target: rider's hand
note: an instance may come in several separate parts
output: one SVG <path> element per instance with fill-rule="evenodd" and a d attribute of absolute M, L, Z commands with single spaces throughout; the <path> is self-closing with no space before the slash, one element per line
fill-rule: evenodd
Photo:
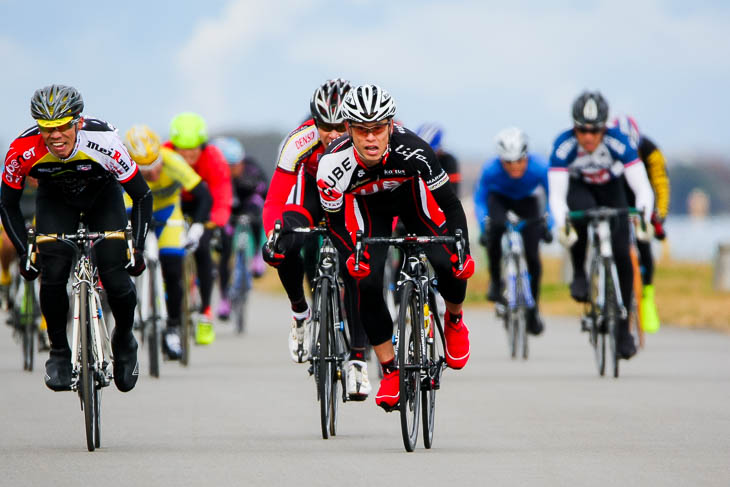
<path fill-rule="evenodd" d="M 128 273 L 132 276 L 139 276 L 146 268 L 146 266 L 143 255 L 143 251 L 138 249 L 134 249 L 133 253 L 134 257 L 134 266 L 131 266 L 131 261 L 127 264 L 126 269 Z"/>
<path fill-rule="evenodd" d="M 578 239 L 578 235 L 572 225 L 565 225 L 557 229 L 558 239 L 561 244 L 568 250 Z"/>
<path fill-rule="evenodd" d="M 549 244 L 553 242 L 553 236 L 546 222 L 541 225 L 541 233 L 540 237 L 545 243 Z"/>
<path fill-rule="evenodd" d="M 277 267 L 284 261 L 286 256 L 282 253 L 277 251 L 274 247 L 273 242 L 267 241 L 262 248 L 262 257 L 265 262 L 273 267 Z"/>
<path fill-rule="evenodd" d="M 458 279 L 462 280 L 466 280 L 470 278 L 474 273 L 475 269 L 475 263 L 472 257 L 468 254 L 465 256 L 461 271 L 458 268 L 458 256 L 453 253 L 450 259 L 452 264 L 452 274 Z"/>
<path fill-rule="evenodd" d="M 655 210 L 651 217 L 651 223 L 654 228 L 654 236 L 659 240 L 663 240 L 667 237 L 663 226 L 664 220 Z"/>
<path fill-rule="evenodd" d="M 200 240 L 205 230 L 203 223 L 197 222 L 192 224 L 188 230 L 185 241 L 184 246 L 194 252 L 197 248 Z"/>
<path fill-rule="evenodd" d="M 31 281 L 35 280 L 38 276 L 40 271 L 32 262 L 27 270 L 26 268 L 27 258 L 27 254 L 22 254 L 24 255 L 19 256 L 19 261 L 18 265 L 20 274 L 27 280 Z"/>
<path fill-rule="evenodd" d="M 349 256 L 346 262 L 347 269 L 351 276 L 358 280 L 362 279 L 366 277 L 370 274 L 370 266 L 368 261 L 370 257 L 369 253 L 365 251 L 360 259 L 358 263 L 358 270 L 355 269 L 355 255 L 354 253 Z"/>

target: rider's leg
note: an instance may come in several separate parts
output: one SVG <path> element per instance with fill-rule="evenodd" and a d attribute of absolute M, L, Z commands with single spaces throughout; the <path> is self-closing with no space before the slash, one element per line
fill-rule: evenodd
<path fill-rule="evenodd" d="M 586 302 L 588 299 L 588 283 L 585 269 L 585 265 L 587 241 L 587 224 L 584 220 L 571 223 L 575 229 L 578 237 L 578 239 L 570 249 L 570 254 L 573 271 L 573 278 L 570 287 L 571 297 L 578 302 Z M 582 181 L 575 179 L 570 179 L 567 201 L 568 206 L 571 211 L 590 209 L 597 206 L 596 200 L 591 188 Z"/>
<path fill-rule="evenodd" d="M 198 243 L 198 247 L 194 253 L 201 300 L 201 307 L 200 311 L 205 314 L 209 319 L 208 312 L 210 305 L 213 286 L 213 264 L 210 244 L 213 232 L 212 229 L 206 228 Z"/>
<path fill-rule="evenodd" d="M 501 269 L 501 265 L 502 249 L 501 240 L 505 230 L 506 213 L 508 205 L 508 199 L 498 194 L 493 193 L 488 196 L 487 204 L 489 215 L 489 221 L 486 231 L 486 237 L 488 261 L 488 266 L 490 277 L 490 282 L 487 294 L 487 300 L 495 302 L 500 301 L 502 296 Z"/>

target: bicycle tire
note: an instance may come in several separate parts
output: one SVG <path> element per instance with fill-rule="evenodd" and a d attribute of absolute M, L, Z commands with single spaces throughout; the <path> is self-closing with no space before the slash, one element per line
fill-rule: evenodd
<path fill-rule="evenodd" d="M 35 304 L 34 301 L 34 290 L 33 283 L 26 281 L 24 283 L 25 288 L 24 291 L 23 304 L 24 308 L 20 314 L 22 318 L 23 330 L 23 360 L 24 370 L 32 372 L 34 364 L 34 347 L 36 331 L 34 311 Z"/>
<path fill-rule="evenodd" d="M 341 357 L 338 344 L 339 342 L 337 334 L 339 333 L 335 326 L 340 326 L 334 322 L 337 317 L 335 310 L 337 309 L 334 300 L 338 299 L 331 291 L 328 302 L 329 314 L 332 318 L 330 327 L 328 327 L 328 348 L 330 352 L 328 355 L 328 364 L 331 370 L 330 374 L 331 378 L 331 389 L 329 397 L 330 401 L 330 413 L 329 417 L 330 421 L 329 428 L 330 436 L 336 436 L 339 411 L 339 399 L 338 388 L 340 381 L 344 375 L 341 370 L 339 358 Z"/>
<path fill-rule="evenodd" d="M 598 266 L 592 263 L 591 271 L 590 290 L 590 309 L 589 314 L 591 322 L 590 333 L 590 342 L 594 350 L 594 357 L 599 376 L 604 376 L 605 372 L 606 358 L 605 352 L 606 350 L 604 322 L 605 318 L 596 303 L 598 296 L 598 287 L 599 273 Z"/>
<path fill-rule="evenodd" d="M 436 393 L 436 385 L 431 375 L 440 374 L 440 370 L 441 364 L 440 359 L 442 355 L 439 352 L 437 345 L 439 342 L 441 335 L 436 329 L 441 327 L 438 321 L 438 313 L 435 313 L 430 320 L 429 327 L 426 331 L 426 344 L 425 351 L 426 355 L 425 359 L 429 372 L 421 383 L 421 393 L 422 411 L 423 433 L 424 447 L 429 450 L 432 446 L 435 421 Z M 431 308 L 437 310 L 435 299 L 431 294 L 430 305 Z M 443 344 L 441 348 L 443 351 Z"/>
<path fill-rule="evenodd" d="M 605 267 L 605 277 L 606 295 L 604 316 L 606 316 L 606 324 L 607 326 L 606 335 L 609 342 L 609 347 L 611 354 L 613 378 L 618 378 L 619 374 L 619 367 L 618 344 L 617 345 L 619 323 L 618 322 L 619 318 L 618 301 L 615 291 L 613 276 L 611 272 L 611 264 L 607 263 Z"/>
<path fill-rule="evenodd" d="M 423 327 L 422 308 L 417 292 L 413 282 L 406 281 L 401 291 L 401 304 L 399 309 L 398 328 L 398 342 L 397 359 L 399 370 L 399 387 L 400 397 L 399 406 L 403 441 L 406 451 L 412 452 L 416 445 L 418 436 L 422 356 L 422 347 L 420 331 Z"/>
<path fill-rule="evenodd" d="M 323 439 L 329 439 L 331 397 L 332 393 L 332 369 L 329 365 L 328 359 L 329 353 L 329 332 L 330 326 L 329 303 L 329 288 L 326 284 L 319 286 L 319 307 L 318 311 L 319 329 L 319 338 L 318 355 L 316 359 L 318 363 L 318 373 L 321 431 Z"/>
<path fill-rule="evenodd" d="M 95 384 L 92 370 L 90 370 L 90 362 L 93 356 L 89 336 L 90 326 L 88 310 L 88 283 L 81 281 L 80 286 L 79 297 L 80 301 L 79 312 L 79 321 L 81 349 L 81 375 L 80 392 L 84 414 L 87 448 L 90 452 L 95 450 L 95 433 L 94 429 L 96 422 L 95 415 L 94 392 Z"/>
<path fill-rule="evenodd" d="M 528 348 L 528 338 L 526 330 L 526 312 L 524 307 L 520 307 L 518 313 L 518 342 L 520 345 L 521 355 L 523 360 L 527 359 L 529 351 Z"/>
<path fill-rule="evenodd" d="M 246 305 L 249 289 L 249 273 L 246 258 L 246 254 L 245 249 L 241 249 L 236 257 L 237 269 L 237 274 L 235 281 L 237 288 L 234 294 L 233 303 L 233 311 L 235 319 L 235 330 L 238 335 L 244 333 L 246 324 Z"/>
<path fill-rule="evenodd" d="M 180 361 L 183 366 L 189 365 L 193 336 L 193 320 L 191 308 L 192 304 L 190 300 L 191 275 L 192 257 L 190 254 L 186 254 L 183 261 L 183 286 L 182 303 L 181 344 L 182 352 Z"/>
<path fill-rule="evenodd" d="M 95 387 L 94 390 L 94 442 L 95 448 L 99 448 L 101 445 L 101 403 L 102 389 L 99 387 Z"/>
<path fill-rule="evenodd" d="M 159 378 L 160 374 L 160 367 L 159 358 L 160 354 L 159 350 L 160 346 L 160 335 L 158 321 L 158 317 L 154 315 L 149 319 L 149 323 L 146 327 L 148 330 L 149 335 L 148 340 L 149 366 L 149 372 L 152 377 Z"/>

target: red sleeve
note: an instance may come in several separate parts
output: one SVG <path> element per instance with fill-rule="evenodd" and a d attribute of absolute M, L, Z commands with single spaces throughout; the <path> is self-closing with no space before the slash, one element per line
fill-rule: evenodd
<path fill-rule="evenodd" d="M 230 170 L 228 165 L 219 149 L 209 144 L 205 149 L 198 166 L 202 161 L 205 168 L 201 168 L 200 176 L 208 185 L 213 198 L 213 203 L 210 214 L 210 220 L 214 222 L 217 226 L 225 226 L 229 221 L 231 213 L 232 199 L 232 184 L 230 176 Z"/>
<path fill-rule="evenodd" d="M 273 228 L 276 220 L 282 220 L 283 210 L 288 196 L 296 182 L 296 174 L 285 171 L 277 167 L 273 174 L 263 209 L 263 221 L 265 233 L 268 235 Z"/>

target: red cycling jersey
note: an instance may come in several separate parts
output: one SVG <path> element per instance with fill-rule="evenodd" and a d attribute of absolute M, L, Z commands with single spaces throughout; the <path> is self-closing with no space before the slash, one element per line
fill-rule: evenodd
<path fill-rule="evenodd" d="M 302 165 L 307 173 L 316 178 L 319 159 L 324 152 L 325 148 L 320 139 L 318 130 L 313 119 L 309 119 L 288 135 L 282 145 L 277 164 L 268 191 L 263 210 L 263 222 L 266 235 L 273 229 L 276 220 L 282 220 L 283 211 L 289 195 L 297 179 L 296 175 Z"/>
<path fill-rule="evenodd" d="M 222 227 L 226 225 L 230 219 L 232 203 L 232 185 L 229 167 L 224 157 L 218 148 L 210 144 L 206 144 L 198 160 L 191 166 L 206 183 L 213 199 L 213 204 L 210 213 L 210 220 L 216 225 Z M 189 192 L 183 190 L 181 198 L 185 201 L 189 201 L 193 198 Z M 168 141 L 162 145 L 174 150 L 174 145 Z"/>

